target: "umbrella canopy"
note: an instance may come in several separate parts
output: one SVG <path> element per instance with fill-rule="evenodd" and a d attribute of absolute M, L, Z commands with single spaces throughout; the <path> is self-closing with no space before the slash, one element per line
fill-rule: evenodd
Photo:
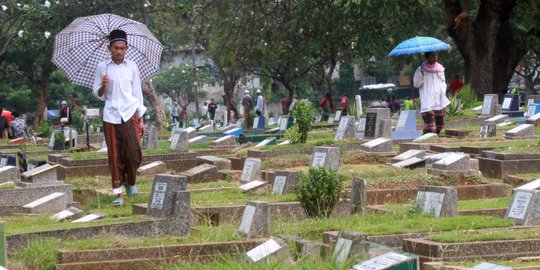
<path fill-rule="evenodd" d="M 397 45 L 387 56 L 393 56 L 413 54 L 434 51 L 446 50 L 450 49 L 450 45 L 438 39 L 431 37 L 425 37 L 421 36 L 419 37 L 415 37 L 404 41 Z"/>
<path fill-rule="evenodd" d="M 55 41 L 52 62 L 65 72 L 66 76 L 75 84 L 87 87 L 92 88 L 97 65 L 102 61 L 110 58 L 111 54 L 107 47 L 109 44 L 108 36 L 111 31 L 117 29 L 123 30 L 127 33 L 128 47 L 125 57 L 137 63 L 140 73 L 141 81 L 149 78 L 158 73 L 163 46 L 152 34 L 145 25 L 139 22 L 116 15 L 112 14 L 103 14 L 78 18 L 63 30 L 55 36 Z"/>

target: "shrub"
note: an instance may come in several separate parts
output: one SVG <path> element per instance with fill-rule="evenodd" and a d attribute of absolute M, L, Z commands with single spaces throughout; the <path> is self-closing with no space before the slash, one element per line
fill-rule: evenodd
<path fill-rule="evenodd" d="M 293 114 L 296 119 L 295 126 L 298 125 L 298 130 L 300 134 L 299 143 L 305 143 L 307 140 L 308 134 L 311 128 L 312 123 L 312 119 L 315 115 L 315 111 L 311 102 L 306 99 L 297 101 L 296 107 L 293 112 Z"/>
<path fill-rule="evenodd" d="M 338 174 L 333 169 L 327 170 L 323 167 L 311 167 L 307 174 L 301 172 L 299 184 L 294 187 L 294 190 L 304 210 L 309 217 L 329 217 L 333 208 L 339 201 L 342 188 Z"/>
<path fill-rule="evenodd" d="M 301 135 L 299 130 L 298 125 L 295 124 L 290 128 L 285 131 L 285 140 L 290 140 L 291 144 L 295 144 L 300 142 Z"/>
<path fill-rule="evenodd" d="M 54 134 L 54 150 L 61 150 L 65 149 L 65 142 L 66 138 L 63 131 L 59 131 Z"/>
<path fill-rule="evenodd" d="M 475 107 L 477 100 L 476 94 L 475 94 L 473 89 L 468 84 L 463 87 L 462 87 L 460 91 L 455 95 L 457 99 L 460 99 L 463 107 L 463 109 L 469 109 Z"/>
<path fill-rule="evenodd" d="M 461 102 L 462 101 L 457 98 L 457 95 L 455 95 L 450 98 L 450 103 L 445 109 L 446 114 L 447 116 L 451 116 L 462 115 L 463 113 L 463 106 Z"/>
<path fill-rule="evenodd" d="M 53 129 L 52 128 L 47 121 L 42 121 L 39 126 L 36 130 L 37 133 L 42 133 L 44 137 L 50 137 L 51 133 Z"/>

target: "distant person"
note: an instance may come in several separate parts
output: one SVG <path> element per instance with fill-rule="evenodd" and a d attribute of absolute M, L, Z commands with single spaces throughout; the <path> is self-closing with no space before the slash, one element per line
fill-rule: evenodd
<path fill-rule="evenodd" d="M 328 121 L 330 113 L 332 113 L 334 112 L 334 108 L 332 99 L 332 95 L 330 91 L 325 92 L 325 96 L 319 105 L 323 110 L 321 121 Z"/>
<path fill-rule="evenodd" d="M 256 93 L 257 93 L 256 105 L 255 106 L 255 111 L 258 116 L 261 116 L 262 112 L 263 114 L 264 106 L 264 97 L 263 97 L 260 89 L 257 89 Z"/>
<path fill-rule="evenodd" d="M 464 84 L 461 80 L 460 82 L 459 75 L 457 74 L 455 74 L 453 79 L 450 83 L 448 87 L 450 88 L 451 92 L 451 96 L 453 96 L 458 93 L 463 88 Z"/>
<path fill-rule="evenodd" d="M 406 99 L 403 103 L 404 110 L 414 110 L 415 108 L 414 104 L 410 97 L 406 97 Z"/>
<path fill-rule="evenodd" d="M 3 108 L 0 108 L 0 138 L 8 138 L 8 129 L 9 127 L 8 122 L 6 116 L 3 115 Z M 11 113 L 10 114 L 11 116 Z"/>
<path fill-rule="evenodd" d="M 70 124 L 71 120 L 71 111 L 66 101 L 62 101 L 61 104 L 61 106 L 59 110 L 60 122 L 61 126 L 65 126 Z"/>
<path fill-rule="evenodd" d="M 242 102 L 242 103 L 244 110 L 244 122 L 246 130 L 248 130 L 250 129 L 249 120 L 249 114 L 253 108 L 253 104 L 252 99 L 250 95 L 249 90 L 245 90 L 244 92 L 244 96 Z"/>
<path fill-rule="evenodd" d="M 3 134 L 5 131 L 6 136 L 3 138 L 7 138 L 7 136 L 9 132 L 9 124 L 11 123 L 12 119 L 12 113 L 8 110 L 5 108 L 3 108 L 3 110 L 0 115 L 5 117 L 7 122 L 7 126 L 4 129 L 0 130 Z"/>
<path fill-rule="evenodd" d="M 218 106 L 217 105 L 214 98 L 211 98 L 210 101 L 209 105 L 208 103 L 207 109 L 209 117 L 210 120 L 214 121 L 216 110 Z"/>
<path fill-rule="evenodd" d="M 395 92 L 393 88 L 388 88 L 387 91 L 387 96 L 386 100 L 387 108 L 389 108 L 391 113 L 395 113 L 399 111 L 400 110 L 400 106 L 398 102 L 396 101 L 396 97 Z"/>
<path fill-rule="evenodd" d="M 288 109 L 288 113 L 290 114 L 294 114 L 293 113 L 296 107 L 296 105 L 298 101 L 298 95 L 294 95 L 290 105 Z"/>
<path fill-rule="evenodd" d="M 182 109 L 179 114 L 179 127 L 183 127 L 187 120 L 187 107 L 182 107 Z"/>
<path fill-rule="evenodd" d="M 418 67 L 414 75 L 413 81 L 415 87 L 419 88 L 420 102 L 420 109 L 424 123 L 423 133 L 435 133 L 439 134 L 444 127 L 445 108 L 450 102 L 446 95 L 446 87 L 444 71 L 445 70 L 443 66 L 437 62 L 438 58 L 437 54 L 434 52 L 427 52 L 425 55 L 426 60 Z"/>
<path fill-rule="evenodd" d="M 20 114 L 16 111 L 15 110 L 12 114 L 13 118 L 9 126 L 9 134 L 10 138 L 14 139 L 19 138 L 26 137 L 27 131 L 26 133 L 27 127 L 26 122 L 22 119 L 19 118 Z"/>
<path fill-rule="evenodd" d="M 346 93 L 341 99 L 341 111 L 342 111 L 341 115 L 344 116 L 348 115 L 348 105 L 349 97 Z"/>
<path fill-rule="evenodd" d="M 287 113 L 287 101 L 288 101 L 286 97 L 283 97 L 280 102 L 281 104 L 282 114 L 286 115 L 285 114 Z"/>
<path fill-rule="evenodd" d="M 180 122 L 179 119 L 179 114 L 180 112 L 178 103 L 175 101 L 173 105 L 171 114 L 172 116 L 172 123 Z"/>

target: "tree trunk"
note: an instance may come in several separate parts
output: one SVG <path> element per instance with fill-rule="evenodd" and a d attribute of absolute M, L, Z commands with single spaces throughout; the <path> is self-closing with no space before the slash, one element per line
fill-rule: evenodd
<path fill-rule="evenodd" d="M 291 85 L 290 82 L 286 81 L 287 82 L 282 82 L 283 86 L 287 89 L 288 93 L 287 102 L 286 110 L 289 114 L 293 112 L 288 112 L 288 109 L 291 103 L 294 96 L 294 89 Z M 284 114 L 286 113 L 284 112 L 283 112 Z"/>
<path fill-rule="evenodd" d="M 463 57 L 465 64 L 465 83 L 470 83 L 475 92 L 480 98 L 485 94 L 506 92 L 509 82 L 520 59 L 527 52 L 515 38 L 509 21 L 511 12 L 516 4 L 516 0 L 481 0 L 476 17 L 473 22 L 467 12 L 461 9 L 460 0 L 444 0 L 448 27 L 447 30 Z"/>
<path fill-rule="evenodd" d="M 231 111 L 234 112 L 235 121 L 239 119 L 239 114 L 237 109 L 233 102 L 234 92 L 236 81 L 233 84 L 232 80 L 227 79 L 224 79 L 224 99 L 227 109 L 227 120 L 229 123 L 225 123 L 228 125 L 231 122 Z"/>
<path fill-rule="evenodd" d="M 157 94 L 150 80 L 145 80 L 142 84 L 142 91 L 144 96 L 148 101 L 153 108 L 154 111 L 156 116 L 156 125 L 158 130 L 162 129 L 165 118 L 164 111 L 164 107 L 159 96 Z"/>
<path fill-rule="evenodd" d="M 39 126 L 44 117 L 45 110 L 46 108 L 46 104 L 48 97 L 49 73 L 48 75 L 43 75 L 40 81 L 41 96 L 40 97 L 38 107 L 36 114 L 36 116 L 34 119 L 33 126 L 36 130 Z"/>

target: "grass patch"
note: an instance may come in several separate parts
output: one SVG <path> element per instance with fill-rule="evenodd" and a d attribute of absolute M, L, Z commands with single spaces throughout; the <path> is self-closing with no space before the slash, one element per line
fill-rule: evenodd
<path fill-rule="evenodd" d="M 8 183 L 0 185 L 0 190 L 7 190 L 14 189 L 16 187 L 14 183 Z"/>
<path fill-rule="evenodd" d="M 43 239 L 39 239 L 35 241 L 30 242 L 27 248 L 18 252 L 13 255 L 13 259 L 20 262 L 24 263 L 25 267 L 24 269 L 31 269 L 54 270 L 56 265 L 59 261 L 59 257 L 58 248 L 61 241 L 53 238 L 45 238 Z"/>
<path fill-rule="evenodd" d="M 485 241 L 508 240 L 531 239 L 540 238 L 540 228 L 532 228 L 528 229 L 498 229 L 476 230 L 471 229 L 469 230 L 461 230 L 439 233 L 430 236 L 428 239 L 439 242 L 448 243 L 473 242 L 478 241 Z"/>
<path fill-rule="evenodd" d="M 535 259 L 537 260 L 523 261 L 524 262 L 517 261 L 513 261 L 503 260 L 505 261 L 498 260 L 492 261 L 494 260 L 490 260 L 490 264 L 491 263 L 503 266 L 516 267 L 536 266 L 540 266 L 540 259 Z M 445 265 L 453 266 L 457 266 L 472 267 L 477 265 L 483 262 L 485 262 L 485 260 L 474 260 L 476 261 L 456 262 L 446 262 Z"/>
<path fill-rule="evenodd" d="M 510 198 L 508 197 L 501 197 L 503 198 L 498 198 L 478 200 L 472 200 L 458 201 L 458 211 L 469 210 L 485 209 L 492 208 L 507 208 L 510 204 Z"/>
<path fill-rule="evenodd" d="M 274 195 L 269 193 L 259 194 L 255 194 L 245 193 L 240 189 L 236 189 L 232 190 L 228 190 L 217 192 L 213 192 L 197 193 L 191 194 L 191 207 L 202 206 L 216 206 L 239 205 L 243 205 L 249 201 L 258 200 L 258 201 L 277 202 L 289 202 L 296 201 L 296 194 Z"/>

